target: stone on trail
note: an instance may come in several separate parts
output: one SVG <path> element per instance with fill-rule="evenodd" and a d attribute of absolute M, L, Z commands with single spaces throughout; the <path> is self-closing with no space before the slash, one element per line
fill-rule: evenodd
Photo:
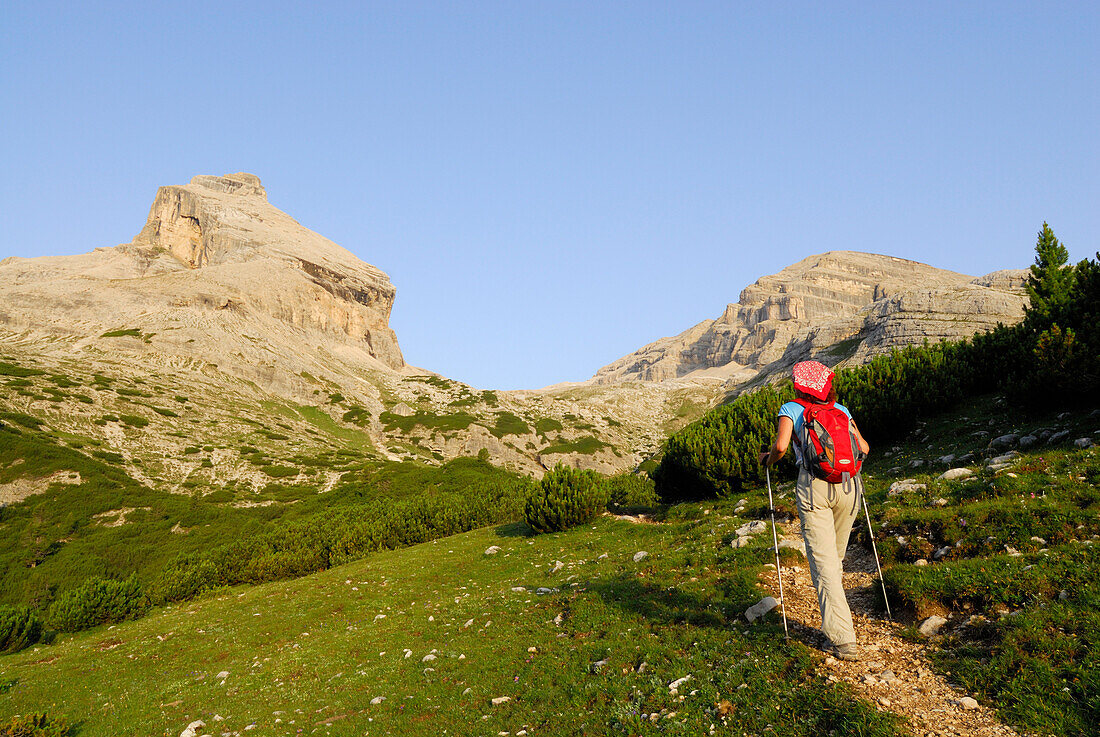
<path fill-rule="evenodd" d="M 640 551 L 635 553 L 633 557 L 633 562 L 639 562 L 648 556 L 648 551 Z"/>
<path fill-rule="evenodd" d="M 760 602 L 747 608 L 744 615 L 749 622 L 753 622 L 780 605 L 778 600 L 771 596 L 766 596 Z"/>
<path fill-rule="evenodd" d="M 964 467 L 960 467 L 956 468 L 952 468 L 941 474 L 938 478 L 942 480 L 952 480 L 966 478 L 974 475 L 971 469 Z"/>
<path fill-rule="evenodd" d="M 947 622 L 946 618 L 936 615 L 932 615 L 924 620 L 919 627 L 919 632 L 926 637 L 930 637 L 936 635 Z"/>
<path fill-rule="evenodd" d="M 799 540 L 793 540 L 785 539 L 779 541 L 778 546 L 781 549 L 790 549 L 796 551 L 804 557 L 806 557 L 805 544 Z"/>

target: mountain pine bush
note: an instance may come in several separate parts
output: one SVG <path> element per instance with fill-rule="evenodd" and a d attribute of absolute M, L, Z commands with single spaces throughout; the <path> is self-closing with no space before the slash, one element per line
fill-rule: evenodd
<path fill-rule="evenodd" d="M 618 507 L 653 507 L 659 503 L 654 483 L 649 477 L 628 473 L 622 473 L 606 478 L 603 482 L 609 497 L 609 504 Z"/>
<path fill-rule="evenodd" d="M 35 612 L 25 607 L 0 606 L 0 653 L 13 653 L 35 644 L 41 637 L 43 628 L 41 621 Z"/>
<path fill-rule="evenodd" d="M 138 617 L 148 608 L 149 603 L 135 575 L 122 581 L 97 578 L 89 579 L 84 585 L 60 595 L 49 608 L 47 618 L 50 625 L 60 631 L 75 631 L 96 626 L 100 624 L 118 622 Z"/>
<path fill-rule="evenodd" d="M 63 717 L 51 717 L 44 713 L 31 714 L 13 717 L 6 722 L 0 722 L 0 737 L 66 737 L 74 732 Z"/>
<path fill-rule="evenodd" d="M 788 384 L 779 388 L 769 385 L 751 393 L 743 394 L 730 403 L 710 411 L 702 418 L 668 438 L 663 459 L 653 475 L 657 491 L 663 502 L 674 502 L 734 494 L 762 482 L 765 477 L 758 457 L 774 436 L 778 411 L 783 403 L 793 398 L 793 388 Z"/>
<path fill-rule="evenodd" d="M 574 469 L 559 464 L 543 478 L 536 490 L 527 498 L 524 510 L 524 518 L 528 525 L 537 532 L 552 532 L 564 530 L 588 521 L 606 508 L 609 498 L 609 491 L 598 475 L 591 471 Z"/>

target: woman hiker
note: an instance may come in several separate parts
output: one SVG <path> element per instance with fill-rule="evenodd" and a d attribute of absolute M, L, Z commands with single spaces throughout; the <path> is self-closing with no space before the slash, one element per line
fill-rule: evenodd
<path fill-rule="evenodd" d="M 798 471 L 796 500 L 811 577 L 816 590 L 822 619 L 822 630 L 832 645 L 832 653 L 842 660 L 858 660 L 858 649 L 850 609 L 843 589 L 842 566 L 852 526 L 858 514 L 863 486 L 858 473 L 843 483 L 830 484 L 813 476 L 803 461 L 803 421 L 805 406 L 796 401 L 784 403 L 779 412 L 777 436 L 769 451 L 761 455 L 761 463 L 773 467 L 785 454 L 793 439 Z M 851 434 L 865 456 L 870 449 L 844 405 L 836 404 L 837 394 L 832 385 L 834 373 L 818 361 L 804 361 L 793 366 L 793 380 L 796 397 L 803 402 L 818 405 L 833 405 L 848 417 Z"/>

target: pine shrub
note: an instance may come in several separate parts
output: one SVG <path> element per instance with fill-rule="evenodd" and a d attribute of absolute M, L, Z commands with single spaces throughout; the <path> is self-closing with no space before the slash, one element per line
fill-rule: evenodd
<path fill-rule="evenodd" d="M 564 530 L 590 520 L 607 506 L 609 493 L 599 476 L 592 471 L 569 468 L 559 464 L 543 478 L 536 490 L 526 500 L 524 518 L 528 525 L 537 532 L 551 532 Z"/>
<path fill-rule="evenodd" d="M 652 507 L 659 504 L 654 482 L 649 477 L 628 473 L 621 473 L 605 479 L 603 483 L 609 496 L 609 504 L 618 507 Z"/>
<path fill-rule="evenodd" d="M 0 737 L 66 737 L 72 733 L 72 729 L 63 717 L 51 717 L 44 713 L 35 713 L 26 715 L 12 717 L 9 721 L 0 723 Z"/>
<path fill-rule="evenodd" d="M 49 608 L 47 618 L 50 625 L 60 631 L 76 631 L 107 623 L 118 622 L 138 617 L 148 608 L 148 601 L 135 575 L 123 581 L 96 578 L 90 579 L 81 586 L 59 596 Z"/>
<path fill-rule="evenodd" d="M 43 628 L 41 621 L 36 613 L 25 607 L 0 606 L 0 653 L 13 653 L 35 644 L 41 637 Z"/>

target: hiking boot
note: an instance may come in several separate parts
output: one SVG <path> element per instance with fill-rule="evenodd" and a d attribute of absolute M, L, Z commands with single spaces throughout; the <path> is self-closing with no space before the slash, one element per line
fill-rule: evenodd
<path fill-rule="evenodd" d="M 846 661 L 859 661 L 859 654 L 857 644 L 854 642 L 834 646 L 831 653 L 838 659 Z"/>

